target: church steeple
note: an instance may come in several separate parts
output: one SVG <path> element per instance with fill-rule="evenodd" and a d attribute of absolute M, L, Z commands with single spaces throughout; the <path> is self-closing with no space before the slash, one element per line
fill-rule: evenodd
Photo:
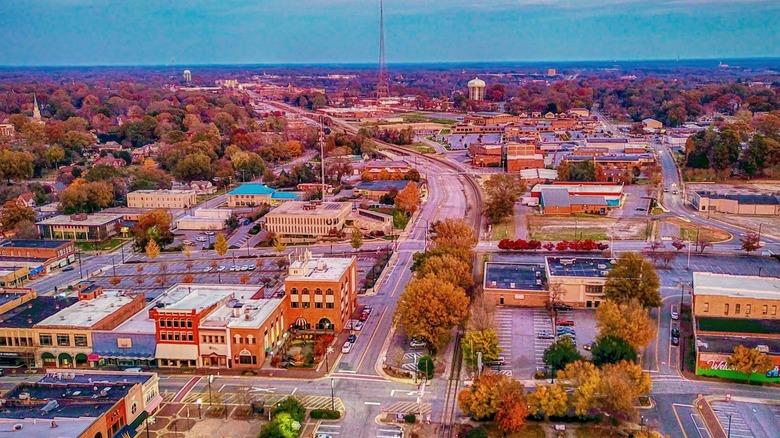
<path fill-rule="evenodd" d="M 37 96 L 38 95 L 34 94 L 34 99 L 33 118 L 35 120 L 42 120 L 42 117 L 39 108 L 37 100 Z"/>

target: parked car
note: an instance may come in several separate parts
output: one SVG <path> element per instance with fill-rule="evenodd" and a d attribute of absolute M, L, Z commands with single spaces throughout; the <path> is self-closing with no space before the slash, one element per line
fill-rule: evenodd
<path fill-rule="evenodd" d="M 183 245 L 187 246 L 192 245 L 192 242 L 189 240 L 183 240 Z"/>
<path fill-rule="evenodd" d="M 221 265 L 217 268 L 217 271 L 221 272 L 225 270 L 226 268 L 225 266 Z"/>
<path fill-rule="evenodd" d="M 242 266 L 238 269 L 241 271 L 246 271 L 248 270 L 247 266 L 243 265 L 245 266 Z"/>
<path fill-rule="evenodd" d="M 199 242 L 205 242 L 208 240 L 205 237 L 199 236 L 194 239 Z"/>
<path fill-rule="evenodd" d="M 212 231 L 207 231 L 203 233 L 206 235 L 209 236 L 214 236 L 216 233 Z"/>
<path fill-rule="evenodd" d="M 427 344 L 425 341 L 418 339 L 412 339 L 408 345 L 412 348 L 423 348 L 427 346 Z"/>
<path fill-rule="evenodd" d="M 250 271 L 254 271 L 256 268 L 257 267 L 253 264 L 249 264 L 248 266 L 247 264 L 247 269 Z"/>
<path fill-rule="evenodd" d="M 73 271 L 74 269 L 74 267 L 72 266 L 67 266 L 63 268 L 62 269 L 63 272 L 69 271 Z"/>
<path fill-rule="evenodd" d="M 507 362 L 504 356 L 499 356 L 497 360 L 485 362 L 485 365 L 492 368 L 495 367 L 499 367 L 506 366 Z"/>
<path fill-rule="evenodd" d="M 674 320 L 678 320 L 679 318 L 678 306 L 676 305 L 672 305 L 671 308 L 671 319 Z"/>
<path fill-rule="evenodd" d="M 556 321 L 556 325 L 559 326 L 573 326 L 574 324 L 574 322 L 572 320 L 560 319 Z"/>
<path fill-rule="evenodd" d="M 587 351 L 591 351 L 595 343 L 593 342 L 589 343 L 588 343 L 584 345 L 583 344 L 583 349 Z"/>
<path fill-rule="evenodd" d="M 671 330 L 671 336 L 674 337 L 679 337 L 680 335 L 679 329 L 676 327 L 672 327 Z"/>
<path fill-rule="evenodd" d="M 341 351 L 344 354 L 346 354 L 350 352 L 352 348 L 353 345 L 354 344 L 348 341 L 343 344 Z"/>
<path fill-rule="evenodd" d="M 370 314 L 373 310 L 373 308 L 374 307 L 366 305 L 368 306 L 364 306 L 363 311 L 363 313 L 367 313 Z"/>
<path fill-rule="evenodd" d="M 672 336 L 671 339 L 671 344 L 674 345 L 679 345 L 679 336 Z"/>
<path fill-rule="evenodd" d="M 559 335 L 564 334 L 569 334 L 574 335 L 576 332 L 574 330 L 568 329 L 566 327 L 562 327 L 558 329 L 557 332 Z"/>
<path fill-rule="evenodd" d="M 563 303 L 555 303 L 553 307 L 555 310 L 562 311 L 569 311 L 572 309 L 571 306 L 567 305 Z"/>
<path fill-rule="evenodd" d="M 550 332 L 548 331 L 544 331 L 542 332 L 538 332 L 537 334 L 537 338 L 540 339 L 554 339 L 554 335 Z"/>
<path fill-rule="evenodd" d="M 364 325 L 364 322 L 360 321 L 358 321 L 354 323 L 353 329 L 357 331 L 361 331 Z"/>
<path fill-rule="evenodd" d="M 213 269 L 209 266 L 208 266 L 204 268 L 203 271 L 204 272 L 209 272 Z"/>
<path fill-rule="evenodd" d="M 355 334 L 350 334 L 348 338 L 348 342 L 353 343 L 355 343 L 357 338 L 357 335 Z"/>

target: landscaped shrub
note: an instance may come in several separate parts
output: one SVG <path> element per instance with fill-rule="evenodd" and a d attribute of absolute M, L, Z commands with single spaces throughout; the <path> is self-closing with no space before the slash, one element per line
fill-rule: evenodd
<path fill-rule="evenodd" d="M 416 421 L 416 415 L 414 414 L 406 414 L 404 417 L 404 421 L 407 423 L 415 423 Z"/>
<path fill-rule="evenodd" d="M 315 409 L 310 412 L 310 417 L 313 419 L 318 419 L 335 420 L 340 418 L 341 416 L 340 412 L 338 411 L 327 409 Z"/>

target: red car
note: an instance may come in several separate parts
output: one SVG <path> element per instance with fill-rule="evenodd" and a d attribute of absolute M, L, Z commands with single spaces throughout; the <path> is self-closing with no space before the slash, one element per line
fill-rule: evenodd
<path fill-rule="evenodd" d="M 361 321 L 365 322 L 367 319 L 369 315 L 368 313 L 362 313 L 360 317 L 359 316 L 359 321 Z"/>
<path fill-rule="evenodd" d="M 556 325 L 561 326 L 573 326 L 574 324 L 575 323 L 571 320 L 557 320 L 556 323 Z"/>

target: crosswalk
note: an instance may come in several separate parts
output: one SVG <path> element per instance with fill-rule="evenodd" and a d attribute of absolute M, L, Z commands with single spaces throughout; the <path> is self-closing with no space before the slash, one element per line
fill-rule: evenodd
<path fill-rule="evenodd" d="M 511 309 L 500 308 L 496 312 L 495 319 L 495 323 L 498 340 L 498 344 L 501 349 L 500 355 L 503 356 L 508 365 L 506 369 L 502 369 L 499 373 L 512 377 L 512 368 L 513 346 L 512 341 L 514 337 L 514 321 Z"/>
<path fill-rule="evenodd" d="M 289 394 L 259 393 L 251 393 L 251 395 L 247 395 L 240 393 L 223 393 L 219 394 L 213 394 L 215 400 L 226 401 L 230 405 L 242 405 L 249 404 L 250 401 L 260 401 L 265 406 L 272 406 L 290 396 Z M 331 409 L 332 404 L 338 412 L 345 412 L 345 407 L 343 401 L 338 397 L 332 398 L 325 395 L 295 395 L 295 398 L 307 409 Z M 182 402 L 187 403 L 196 403 L 198 399 L 203 400 L 208 400 L 208 393 L 193 392 L 188 393 Z"/>
<path fill-rule="evenodd" d="M 432 403 L 422 403 L 422 409 L 420 409 L 420 404 L 416 402 L 412 401 L 407 401 L 405 402 L 397 402 L 391 405 L 386 408 L 386 412 L 393 414 L 399 413 L 404 414 L 413 413 L 419 415 L 421 411 L 423 415 L 432 414 Z"/>
<path fill-rule="evenodd" d="M 377 431 L 376 438 L 403 438 L 403 432 L 401 428 L 397 426 L 387 425 L 381 425 Z"/>

